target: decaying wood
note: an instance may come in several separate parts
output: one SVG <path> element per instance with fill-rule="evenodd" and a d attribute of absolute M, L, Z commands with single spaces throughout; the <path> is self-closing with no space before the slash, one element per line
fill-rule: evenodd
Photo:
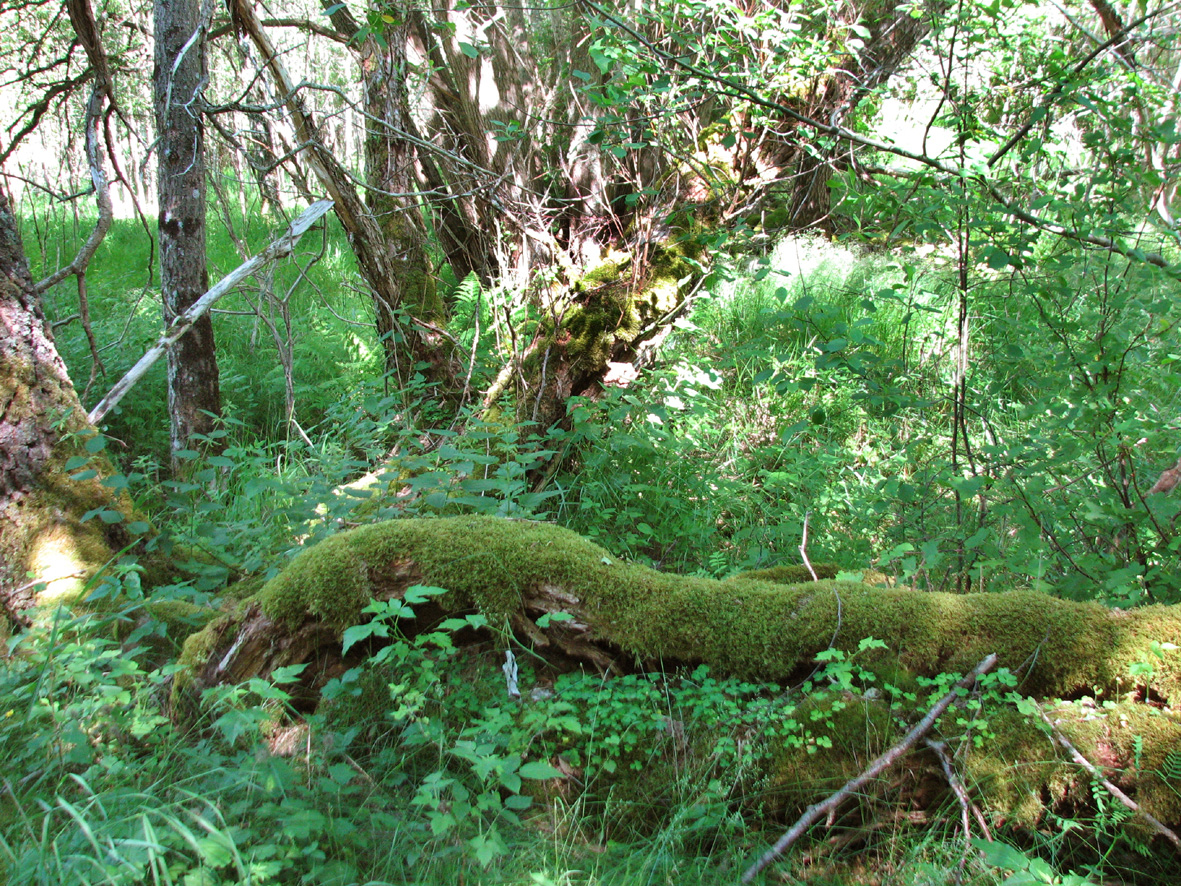
<path fill-rule="evenodd" d="M 1143 739 L 1136 752 L 1157 766 L 1181 737 L 1181 657 L 1166 656 L 1137 687 L 1127 677 L 1152 644 L 1181 636 L 1181 607 L 1153 606 L 1123 613 L 1026 591 L 961 595 L 930 593 L 833 579 L 837 567 L 817 566 L 818 582 L 802 566 L 753 571 L 723 581 L 667 574 L 619 559 L 569 530 L 533 521 L 486 517 L 406 518 L 341 532 L 307 549 L 250 599 L 187 641 L 173 709 L 182 718 L 208 686 L 270 676 L 279 668 L 305 664 L 297 684 L 287 686 L 299 711 L 315 710 L 324 684 L 375 652 L 356 643 L 345 655 L 341 640 L 348 627 L 366 620 L 370 602 L 405 598 L 417 584 L 443 589 L 398 624 L 404 636 L 432 631 L 442 620 L 480 611 L 505 649 L 528 648 L 557 671 L 583 666 L 602 673 L 664 670 L 705 665 L 713 672 L 787 685 L 814 674 L 818 654 L 833 648 L 855 655 L 866 636 L 883 642 L 874 672 L 901 674 L 903 680 L 980 670 L 977 662 L 1012 670 L 1023 696 L 1048 697 L 1100 696 L 1120 700 L 1129 718 L 1152 715 L 1151 731 L 1121 724 L 1125 714 L 1113 713 L 1102 741 L 1114 765 L 1130 765 L 1131 728 Z M 968 816 L 977 801 L 984 813 L 1034 824 L 1038 812 L 1014 808 L 1027 792 L 1039 797 L 1050 779 L 1083 779 L 1068 796 L 1060 791 L 1039 806 L 1043 811 L 1090 796 L 1084 775 L 1063 762 L 1047 761 L 1040 725 L 1019 719 L 1004 726 L 1010 740 L 960 759 L 963 771 L 944 775 Z M 848 786 L 815 808 L 797 833 L 835 807 L 924 738 L 942 708 L 914 712 L 913 730 L 865 770 L 857 755 L 823 754 Z M 811 800 L 806 785 L 810 756 L 796 759 L 781 747 L 767 790 L 792 818 Z M 1181 820 L 1181 803 L 1148 775 L 1125 790 L 1170 827 Z M 1090 720 L 1079 720 L 1074 744 L 1091 754 Z M 478 646 L 488 653 L 488 633 L 481 632 Z M 956 740 L 945 728 L 934 740 Z M 998 780 L 996 771 L 1019 773 Z"/>
<path fill-rule="evenodd" d="M 1081 692 L 1129 692 L 1128 670 L 1153 644 L 1181 636 L 1181 608 L 1157 606 L 1122 612 L 1027 591 L 962 595 L 928 593 L 836 580 L 791 584 L 800 579 L 752 574 L 724 581 L 666 574 L 621 560 L 573 533 L 547 524 L 487 517 L 394 520 L 342 532 L 306 550 L 263 589 L 277 649 L 281 634 L 318 621 L 333 625 L 338 632 L 366 618 L 361 612 L 371 599 L 399 599 L 412 584 L 424 583 L 448 589 L 447 614 L 482 610 L 492 623 L 512 625 L 522 637 L 550 651 L 604 670 L 638 661 L 704 663 L 719 670 L 765 680 L 791 680 L 813 668 L 816 654 L 832 646 L 852 652 L 867 635 L 883 641 L 902 666 L 924 676 L 964 671 L 990 651 L 1019 676 L 1024 694 L 1068 697 Z M 1181 662 L 1170 658 L 1154 670 L 1148 692 L 1172 705 L 1181 700 Z M 251 675 L 266 677 L 271 669 L 300 662 L 279 656 Z M 544 629 L 534 623 L 539 615 L 562 612 L 567 620 L 550 619 Z"/>

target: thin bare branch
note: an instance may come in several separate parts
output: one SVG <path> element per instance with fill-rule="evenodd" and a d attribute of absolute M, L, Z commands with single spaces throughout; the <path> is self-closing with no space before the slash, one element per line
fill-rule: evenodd
<path fill-rule="evenodd" d="M 178 316 L 145 354 L 89 413 L 88 420 L 97 425 L 159 358 L 166 352 L 167 348 L 178 340 L 220 299 L 244 279 L 277 259 L 290 254 L 299 238 L 320 218 L 332 208 L 332 201 L 324 200 L 313 204 L 293 222 L 285 234 L 273 242 L 261 253 L 241 265 L 204 294 L 188 309 Z"/>
<path fill-rule="evenodd" d="M 741 878 L 741 883 L 750 883 L 756 875 L 777 858 L 801 837 L 808 829 L 825 815 L 835 811 L 843 802 L 892 765 L 912 748 L 916 742 L 927 734 L 938 719 L 957 698 L 961 689 L 966 689 L 996 665 L 997 658 L 996 654 L 989 654 L 974 669 L 956 683 L 900 741 L 876 759 L 858 776 L 851 780 L 825 800 L 809 807 L 794 825 L 754 864 L 749 867 Z"/>
<path fill-rule="evenodd" d="M 1171 842 L 1177 851 L 1181 854 L 1181 837 L 1141 807 L 1118 787 L 1103 775 L 1101 771 L 1086 759 L 1049 718 L 1039 706 L 1038 714 L 1050 729 L 1055 739 L 1070 755 L 1072 759 L 1089 773 L 1101 784 L 1125 807 L 1141 816 L 1150 827 Z"/>

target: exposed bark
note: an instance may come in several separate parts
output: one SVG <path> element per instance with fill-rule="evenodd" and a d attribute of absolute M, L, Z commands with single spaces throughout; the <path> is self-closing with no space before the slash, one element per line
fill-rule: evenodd
<path fill-rule="evenodd" d="M 365 140 L 367 203 L 382 237 L 378 247 L 393 278 L 389 281 L 390 294 L 376 297 L 377 332 L 385 343 L 386 371 L 404 383 L 414 375 L 416 364 L 443 364 L 426 376 L 451 379 L 449 342 L 428 327 L 405 329 L 416 320 L 434 325 L 446 319 L 443 303 L 437 294 L 426 246 L 427 236 L 417 195 L 414 169 L 417 152 L 405 135 L 412 127 L 408 90 L 409 76 L 406 55 L 408 25 L 404 22 L 386 27 L 380 41 L 370 36 L 358 46 L 365 90 L 366 133 Z"/>
<path fill-rule="evenodd" d="M 72 480 L 63 468 L 71 455 L 85 455 L 84 436 L 92 431 L 53 341 L 38 302 L 8 197 L 0 192 L 0 609 L 12 622 L 27 623 L 30 611 L 45 601 L 63 597 L 78 591 L 128 540 L 120 523 L 109 525 L 98 519 L 83 523 L 80 517 L 98 507 L 122 512 L 126 506 L 96 480 Z"/>
<path fill-rule="evenodd" d="M 155 68 L 153 82 L 158 138 L 159 238 L 164 322 L 169 325 L 189 308 L 209 289 L 206 262 L 206 175 L 203 119 L 200 110 L 201 95 L 207 76 L 205 43 L 211 9 L 204 0 L 155 0 Z M 211 316 L 199 317 L 188 334 L 168 349 L 168 402 L 171 428 L 170 444 L 174 459 L 181 450 L 210 447 L 208 439 L 221 413 L 219 377 Z M 198 444 L 198 435 L 207 438 Z"/>

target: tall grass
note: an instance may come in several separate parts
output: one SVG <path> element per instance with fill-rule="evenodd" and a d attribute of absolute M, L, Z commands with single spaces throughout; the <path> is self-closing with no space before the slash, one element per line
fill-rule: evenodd
<path fill-rule="evenodd" d="M 372 322 L 371 305 L 357 282 L 354 259 L 337 222 L 329 215 L 324 229 L 307 233 L 294 255 L 267 269 L 219 302 L 213 312 L 224 410 L 240 442 L 281 439 L 288 433 L 282 348 L 289 349 L 295 388 L 296 418 L 305 428 L 321 423 L 331 405 L 338 403 L 364 380 L 380 372 L 381 361 Z M 59 347 L 87 407 L 94 405 L 155 340 L 164 326 L 158 294 L 158 263 L 149 234 L 136 219 L 117 219 L 91 262 L 87 275 L 89 311 L 101 369 L 89 385 L 94 360 L 79 316 L 78 290 L 72 277 L 44 294 L 44 305 Z M 166 369 L 162 360 L 145 376 L 104 423 L 108 434 L 123 443 L 130 457 L 167 463 Z M 286 219 L 214 207 L 209 211 L 207 255 L 211 285 L 268 244 L 286 229 Z M 24 207 L 23 233 L 35 278 L 43 277 L 71 259 L 88 235 L 91 219 L 53 213 L 40 205 Z"/>

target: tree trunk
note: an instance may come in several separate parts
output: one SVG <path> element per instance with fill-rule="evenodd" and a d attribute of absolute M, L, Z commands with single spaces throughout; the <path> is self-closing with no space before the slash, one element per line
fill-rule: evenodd
<path fill-rule="evenodd" d="M 94 434 L 53 341 L 33 289 L 26 258 L 8 197 L 0 192 L 0 611 L 13 623 L 28 624 L 31 610 L 55 600 L 72 600 L 86 584 L 129 540 L 122 521 L 130 509 L 95 478 L 74 480 L 65 466 L 71 457 L 90 458 L 85 442 Z M 94 510 L 120 514 L 120 520 L 108 524 L 102 518 L 83 522 L 83 515 Z M 98 468 L 107 468 L 102 459 L 94 459 Z"/>
<path fill-rule="evenodd" d="M 714 673 L 790 685 L 815 678 L 817 655 L 834 647 L 858 658 L 881 678 L 863 697 L 833 686 L 807 699 L 794 689 L 783 716 L 806 720 L 792 708 L 828 698 L 835 737 L 829 751 L 815 755 L 780 743 L 772 748 L 767 808 L 812 802 L 815 779 L 858 773 L 865 765 L 855 749 L 892 743 L 919 709 L 922 678 L 967 671 L 990 653 L 1015 674 L 1021 695 L 1037 698 L 1103 697 L 1111 704 L 1051 709 L 1057 728 L 1093 758 L 1122 771 L 1121 784 L 1150 812 L 1169 824 L 1181 821 L 1181 800 L 1155 770 L 1181 740 L 1181 658 L 1152 656 L 1153 643 L 1181 636 L 1181 607 L 1152 607 L 1124 612 L 1060 600 L 1035 592 L 953 595 L 832 580 L 809 581 L 803 566 L 743 574 L 724 581 L 660 573 L 622 560 L 566 530 L 540 523 L 484 517 L 396 520 L 342 533 L 304 551 L 262 589 L 187 641 L 180 662 L 186 667 L 174 691 L 174 712 L 188 715 L 205 687 L 268 677 L 278 668 L 305 663 L 300 684 L 288 688 L 302 710 L 315 709 L 322 685 L 375 650 L 341 655 L 343 631 L 367 619 L 363 609 L 372 601 L 404 600 L 410 587 L 426 585 L 447 590 L 398 623 L 401 636 L 434 630 L 444 617 L 480 611 L 491 625 L 510 625 L 516 640 L 499 637 L 497 647 L 512 648 L 518 643 L 559 671 L 581 666 L 604 672 L 656 671 L 707 664 Z M 943 723 L 942 738 L 964 742 L 964 716 L 990 716 L 975 742 L 965 741 L 965 765 L 984 810 L 1029 824 L 1045 813 L 1090 796 L 1088 773 L 1048 758 L 1040 723 L 1031 723 L 1010 703 L 991 714 L 962 714 Z M 910 767 L 913 795 L 933 809 L 942 801 L 923 786 L 925 766 Z M 858 646 L 869 636 L 885 642 L 887 648 L 863 657 Z M 892 686 L 915 687 L 909 702 Z"/>
<path fill-rule="evenodd" d="M 206 265 L 206 181 L 204 133 L 200 104 L 207 73 L 205 43 L 209 9 L 202 9 L 203 0 L 155 0 L 155 68 L 153 82 L 158 139 L 159 234 L 163 309 L 166 326 L 209 289 Z M 210 435 L 222 410 L 212 320 L 208 314 L 183 338 L 168 349 L 168 401 L 171 429 L 171 448 L 174 458 L 182 449 L 209 448 L 208 440 L 198 443 L 197 435 Z"/>
<path fill-rule="evenodd" d="M 404 135 L 411 130 L 406 47 L 408 24 L 387 26 L 380 41 L 370 36 L 359 47 L 365 90 L 366 129 L 365 144 L 367 203 L 383 239 L 375 246 L 384 252 L 384 262 L 390 273 L 389 292 L 375 294 L 377 332 L 385 343 L 386 371 L 405 385 L 422 366 L 429 370 L 422 374 L 431 380 L 454 379 L 450 369 L 451 351 L 448 340 L 415 320 L 433 326 L 446 320 L 443 302 L 437 294 L 426 246 L 426 235 L 414 173 L 417 152 Z"/>

